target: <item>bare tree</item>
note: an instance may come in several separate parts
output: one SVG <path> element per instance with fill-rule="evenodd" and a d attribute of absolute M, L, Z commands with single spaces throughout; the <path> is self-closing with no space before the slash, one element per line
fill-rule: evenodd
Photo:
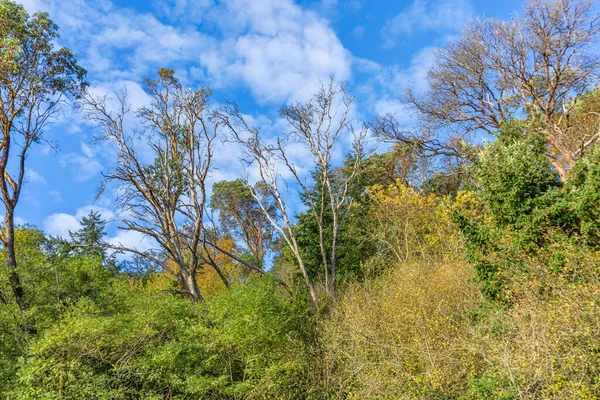
<path fill-rule="evenodd" d="M 14 245 L 14 220 L 15 212 L 25 180 L 25 166 L 28 153 L 33 145 L 45 142 L 44 130 L 60 112 L 65 103 L 65 97 L 79 97 L 87 85 L 84 80 L 86 71 L 77 64 L 76 57 L 66 48 L 55 49 L 53 43 L 58 36 L 58 28 L 48 17 L 47 13 L 39 13 L 29 16 L 23 7 L 7 0 L 1 0 L 0 5 L 0 132 L 2 136 L 0 140 L 0 183 L 1 199 L 5 207 L 4 226 L 0 228 L 0 240 L 4 248 L 6 264 L 8 268 L 10 285 L 17 304 L 22 311 L 28 309 L 18 271 Z"/>
<path fill-rule="evenodd" d="M 219 114 L 221 123 L 232 132 L 234 141 L 242 144 L 246 150 L 246 163 L 257 168 L 265 188 L 273 199 L 280 212 L 273 216 L 260 193 L 252 192 L 264 213 L 294 254 L 314 302 L 318 303 L 314 285 L 308 274 L 297 242 L 289 207 L 286 203 L 287 190 L 292 186 L 299 187 L 300 194 L 309 202 L 310 210 L 317 223 L 326 291 L 330 296 L 335 297 L 338 236 L 350 198 L 348 194 L 349 185 L 356 176 L 362 159 L 363 147 L 367 131 L 364 126 L 356 131 L 349 116 L 353 100 L 344 86 L 331 80 L 328 85 L 323 85 L 310 102 L 293 104 L 282 108 L 281 113 L 290 130 L 271 141 L 260 136 L 257 128 L 250 126 L 234 104 Z M 333 168 L 334 155 L 343 145 L 343 140 L 353 139 L 355 156 L 352 165 L 342 174 L 340 169 Z M 307 158 L 302 160 L 302 168 L 317 172 L 315 182 L 310 182 L 300 170 L 290 155 L 290 149 L 299 147 L 307 152 Z M 326 212 L 332 216 L 331 243 L 326 243 Z M 288 179 L 283 178 L 284 171 Z"/>
<path fill-rule="evenodd" d="M 131 134 L 125 130 L 125 117 L 129 111 L 124 93 L 117 96 L 119 108 L 116 112 L 109 111 L 105 99 L 87 95 L 85 101 L 88 118 L 97 124 L 102 131 L 100 139 L 110 141 L 118 146 L 118 166 L 108 173 L 101 190 L 110 182 L 117 182 L 118 205 L 123 216 L 121 229 L 140 233 L 154 239 L 161 249 L 152 253 L 135 248 L 118 244 L 110 246 L 116 250 L 129 252 L 142 256 L 160 265 L 177 279 L 187 295 L 195 301 L 203 301 L 197 282 L 197 271 L 206 266 L 213 267 L 227 286 L 228 282 L 218 266 L 209 255 L 208 247 L 219 249 L 204 223 L 207 198 L 206 183 L 210 173 L 214 154 L 213 147 L 216 136 L 216 128 L 212 123 L 206 105 L 211 93 L 210 89 L 185 90 L 175 77 L 172 70 L 160 69 L 156 80 L 145 79 L 145 89 L 152 99 L 151 104 L 136 111 L 137 120 L 141 123 L 139 128 Z M 144 141 L 153 160 L 149 163 L 144 162 Z"/>
<path fill-rule="evenodd" d="M 394 149 L 390 152 L 395 163 L 391 185 L 398 181 L 414 187 L 427 188 L 431 183 L 432 179 L 451 181 L 456 185 L 460 185 L 460 180 L 464 178 L 465 166 L 470 164 L 476 157 L 477 146 L 473 145 L 464 134 L 457 133 L 451 136 L 443 137 L 430 125 L 426 124 L 415 127 L 405 127 L 391 113 L 373 118 L 368 127 L 379 141 L 395 144 Z"/>
<path fill-rule="evenodd" d="M 436 52 L 436 63 L 429 72 L 430 90 L 425 96 L 419 96 L 409 90 L 405 98 L 422 116 L 423 122 L 437 128 L 449 128 L 467 131 L 484 131 L 496 136 L 504 123 L 513 118 L 530 118 L 535 129 L 542 129 L 548 141 L 547 157 L 564 181 L 568 169 L 599 136 L 598 129 L 584 132 L 574 130 L 566 123 L 582 95 L 594 87 L 600 65 L 595 56 L 590 53 L 591 46 L 598 41 L 600 30 L 600 18 L 592 12 L 593 1 L 555 0 L 549 1 L 533 0 L 526 6 L 522 17 L 515 17 L 509 22 L 491 19 L 478 20 L 466 27 L 462 37 Z M 573 134 L 580 135 L 574 143 Z"/>

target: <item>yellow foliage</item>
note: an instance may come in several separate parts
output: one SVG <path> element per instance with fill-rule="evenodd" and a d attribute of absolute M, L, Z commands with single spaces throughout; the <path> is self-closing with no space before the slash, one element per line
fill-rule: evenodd
<path fill-rule="evenodd" d="M 434 194 L 422 194 L 409 187 L 401 185 L 399 181 L 396 185 L 385 186 L 377 185 L 368 188 L 370 203 L 369 211 L 365 222 L 368 233 L 377 245 L 379 251 L 372 261 L 378 266 L 387 266 L 391 263 L 403 263 L 416 257 L 434 262 L 448 256 L 453 257 L 461 251 L 460 242 L 456 232 L 450 220 L 447 208 L 441 206 L 442 200 Z"/>
<path fill-rule="evenodd" d="M 537 265 L 539 260 L 531 261 L 531 274 L 515 278 L 511 284 L 515 292 L 516 304 L 509 308 L 488 312 L 487 317 L 475 327 L 472 340 L 473 346 L 497 374 L 505 378 L 513 388 L 519 399 L 596 399 L 600 394 L 600 301 L 599 271 L 600 259 L 598 253 L 588 252 L 587 256 L 571 254 L 565 258 L 575 257 L 580 268 L 587 269 L 586 273 L 578 274 L 575 280 L 569 275 L 547 273 L 546 265 Z"/>
<path fill-rule="evenodd" d="M 203 254 L 210 257 L 220 269 L 227 281 L 231 283 L 242 280 L 257 274 L 255 271 L 250 271 L 226 255 L 220 252 L 212 252 L 209 254 L 203 249 Z M 214 268 L 210 265 L 204 264 L 196 273 L 198 285 L 201 292 L 204 297 L 209 297 L 227 288 L 222 279 Z M 179 286 L 176 281 L 175 277 L 168 270 L 164 270 L 151 278 L 150 285 L 157 290 L 168 290 Z M 235 240 L 230 237 L 221 237 L 216 240 L 219 247 L 231 253 L 235 254 L 239 253 Z M 170 269 L 176 274 L 178 270 L 178 265 L 169 259 L 167 262 Z"/>
<path fill-rule="evenodd" d="M 323 325 L 323 337 L 328 369 L 326 373 L 328 384 L 337 390 L 336 395 L 359 399 L 439 398 L 442 393 L 446 394 L 463 392 L 476 360 L 475 354 L 464 346 L 462 337 L 469 329 L 469 312 L 475 309 L 475 303 L 480 297 L 478 289 L 472 282 L 470 267 L 461 261 L 447 262 L 437 267 L 414 261 L 400 266 L 374 281 L 368 282 L 363 286 L 355 285 L 349 288 L 332 312 L 331 318 Z"/>
<path fill-rule="evenodd" d="M 452 209 L 459 211 L 461 215 L 465 216 L 469 220 L 473 222 L 479 221 L 483 218 L 484 212 L 484 206 L 480 198 L 472 191 L 466 191 L 462 190 L 458 192 L 456 197 L 451 205 Z"/>
<path fill-rule="evenodd" d="M 514 301 L 506 308 L 485 301 L 473 279 L 474 270 L 461 256 L 461 243 L 448 217 L 448 210 L 458 210 L 472 222 L 486 217 L 482 205 L 472 193 L 461 191 L 451 205 L 434 195 L 424 195 L 399 185 L 387 187 L 371 187 L 368 229 L 381 250 L 371 262 L 386 266 L 378 277 L 348 286 L 333 307 L 328 319 L 322 322 L 323 373 L 325 386 L 331 388 L 335 398 L 364 399 L 432 399 L 449 398 L 472 399 L 600 399 L 600 253 L 552 241 L 544 251 L 523 259 L 524 267 L 508 279 Z"/>

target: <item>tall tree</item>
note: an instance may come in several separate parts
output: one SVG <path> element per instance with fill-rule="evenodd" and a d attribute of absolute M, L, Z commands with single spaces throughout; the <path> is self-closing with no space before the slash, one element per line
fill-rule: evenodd
<path fill-rule="evenodd" d="M 197 272 L 205 266 L 214 268 L 226 285 L 227 281 L 216 263 L 206 256 L 208 246 L 231 255 L 227 250 L 220 248 L 205 225 L 204 219 L 207 205 L 207 180 L 211 171 L 214 153 L 214 142 L 218 133 L 211 123 L 210 113 L 206 106 L 212 91 L 203 87 L 193 90 L 184 88 L 170 69 L 159 69 L 157 79 L 145 79 L 145 90 L 153 100 L 150 105 L 139 108 L 135 113 L 139 126 L 132 132 L 127 130 L 124 121 L 129 110 L 123 93 L 117 95 L 119 108 L 115 113 L 108 108 L 106 99 L 87 95 L 85 101 L 89 119 L 97 124 L 103 133 L 100 139 L 114 143 L 118 147 L 117 166 L 107 174 L 104 185 L 114 181 L 118 186 L 118 206 L 127 212 L 127 216 L 122 218 L 122 230 L 136 232 L 151 238 L 159 245 L 155 251 L 143 251 L 132 246 L 112 245 L 115 249 L 140 255 L 161 266 L 177 280 L 187 295 L 196 302 L 204 300 L 197 282 Z M 151 155 L 152 161 L 145 162 L 143 152 Z"/>
<path fill-rule="evenodd" d="M 598 123 L 593 129 L 582 131 L 573 128 L 569 121 L 582 95 L 596 85 L 600 64 L 597 57 L 590 52 L 600 36 L 600 17 L 593 12 L 593 0 L 531 0 L 524 9 L 522 16 L 506 21 L 491 19 L 477 20 L 466 27 L 461 38 L 448 44 L 437 52 L 434 65 L 429 72 L 430 89 L 426 95 L 420 96 L 409 90 L 406 99 L 420 114 L 425 124 L 441 129 L 450 127 L 452 131 L 484 131 L 496 137 L 505 123 L 515 118 L 530 118 L 544 134 L 548 144 L 546 156 L 562 179 L 566 178 L 568 170 L 600 136 Z"/>
<path fill-rule="evenodd" d="M 55 49 L 54 42 L 59 36 L 58 27 L 49 17 L 47 13 L 37 13 L 30 16 L 23 7 L 9 0 L 0 0 L 0 130 L 1 134 L 0 149 L 0 188 L 2 201 L 5 207 L 4 225 L 0 230 L 0 240 L 6 251 L 6 263 L 9 269 L 11 288 L 15 299 L 22 311 L 27 309 L 17 267 L 14 244 L 15 229 L 14 224 L 15 209 L 18 203 L 24 182 L 26 161 L 29 150 L 34 145 L 45 141 L 44 130 L 65 104 L 65 100 L 70 97 L 78 97 L 84 92 L 86 85 L 84 79 L 86 71 L 77 64 L 76 57 L 66 48 Z"/>
<path fill-rule="evenodd" d="M 252 191 L 263 212 L 291 250 L 304 277 L 314 303 L 318 302 L 317 295 L 303 259 L 295 232 L 290 208 L 286 201 L 286 189 L 293 186 L 298 187 L 302 196 L 307 200 L 318 228 L 326 291 L 331 297 L 335 297 L 338 240 L 345 213 L 347 202 L 351 200 L 348 192 L 349 186 L 356 176 L 361 162 L 366 131 L 364 127 L 356 129 L 350 116 L 351 109 L 354 98 L 349 95 L 345 86 L 332 80 L 328 84 L 324 84 L 309 102 L 289 105 L 281 108 L 281 116 L 286 121 L 289 131 L 278 136 L 274 143 L 261 136 L 257 128 L 250 126 L 234 104 L 219 114 L 221 123 L 231 131 L 233 140 L 245 146 L 248 165 L 256 166 L 266 190 L 275 201 L 279 215 L 275 218 L 268 214 L 267 206 L 257 193 Z M 354 142 L 355 161 L 349 173 L 342 175 L 333 167 L 335 153 L 342 151 L 343 141 Z M 307 153 L 300 167 L 315 171 L 319 178 L 313 180 L 304 176 L 292 157 L 292 147 L 296 152 L 299 146 Z M 329 212 L 332 219 L 329 233 L 326 219 Z M 313 185 L 320 186 L 319 190 L 313 191 Z M 313 197 L 313 193 L 319 193 L 318 199 Z M 284 171 L 289 179 L 283 178 Z M 331 244 L 327 243 L 329 236 Z"/>
<path fill-rule="evenodd" d="M 252 196 L 253 192 L 260 197 L 260 202 L 265 205 L 266 212 L 272 219 L 276 217 L 277 210 L 275 202 L 262 182 L 256 183 L 251 190 L 241 178 L 231 181 L 222 181 L 214 183 L 211 198 L 211 208 L 219 212 L 220 225 L 234 238 L 242 241 L 257 265 L 263 268 L 267 252 L 271 249 L 277 234 L 270 223 L 266 214 L 262 212 L 259 202 Z"/>

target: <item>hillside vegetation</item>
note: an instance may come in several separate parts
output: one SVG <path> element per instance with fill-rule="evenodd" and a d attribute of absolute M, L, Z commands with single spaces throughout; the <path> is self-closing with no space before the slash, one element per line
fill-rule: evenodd
<path fill-rule="evenodd" d="M 600 31 L 600 18 L 593 13 L 593 2 L 562 0 L 530 2 L 514 21 L 476 20 L 441 50 L 429 75 L 430 89 L 426 95 L 403 94 L 404 102 L 419 116 L 415 127 L 406 128 L 392 115 L 378 116 L 366 123 L 357 123 L 348 86 L 331 79 L 308 102 L 285 105 L 279 113 L 286 132 L 269 138 L 233 102 L 220 108 L 210 102 L 211 89 L 186 89 L 167 67 L 143 82 L 151 103 L 127 115 L 125 94 L 108 101 L 87 92 L 86 73 L 68 50 L 55 48 L 58 29 L 44 12 L 32 15 L 10 0 L 0 0 L 1 188 L 6 220 L 0 230 L 0 399 L 600 399 L 600 146 L 600 92 L 596 85 L 600 65 L 591 51 Z M 98 212 L 89 213 L 69 238 L 51 237 L 32 225 L 16 225 L 14 220 L 29 147 L 43 142 L 44 116 L 59 109 L 57 97 L 76 102 L 101 139 L 116 146 L 118 155 L 100 190 L 114 191 L 121 229 L 151 237 L 156 248 L 145 252 L 106 240 L 107 223 Z M 261 179 L 211 182 L 216 140 L 244 150 L 246 163 Z M 289 148 L 303 148 L 301 163 Z M 153 162 L 143 162 L 141 150 L 153 155 Z"/>

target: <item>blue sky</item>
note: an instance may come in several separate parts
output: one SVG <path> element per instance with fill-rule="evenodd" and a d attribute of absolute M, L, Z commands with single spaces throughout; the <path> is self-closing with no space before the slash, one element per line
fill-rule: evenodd
<path fill-rule="evenodd" d="M 339 79 L 347 81 L 355 97 L 355 117 L 364 120 L 380 113 L 395 112 L 402 121 L 411 122 L 397 99 L 408 86 L 422 92 L 427 89 L 426 73 L 434 58 L 435 49 L 459 34 L 464 23 L 479 16 L 507 18 L 522 7 L 522 1 L 416 0 L 405 1 L 347 0 L 164 0 L 21 0 L 28 12 L 48 11 L 61 30 L 60 45 L 68 47 L 78 54 L 81 65 L 88 70 L 88 80 L 94 93 L 110 93 L 125 87 L 134 108 L 148 100 L 140 86 L 142 79 L 153 75 L 159 67 L 173 68 L 184 84 L 190 86 L 207 84 L 214 89 L 214 101 L 235 100 L 243 111 L 274 130 L 277 126 L 277 109 L 286 102 L 306 100 L 321 81 L 334 74 Z M 18 220 L 38 226 L 49 234 L 63 236 L 78 227 L 78 221 L 92 209 L 99 210 L 109 221 L 115 217 L 114 198 L 107 192 L 98 201 L 93 200 L 101 180 L 101 172 L 109 169 L 115 161 L 114 148 L 93 142 L 94 131 L 77 110 L 65 109 L 64 115 L 47 131 L 47 138 L 58 143 L 59 152 L 44 146 L 35 147 L 28 160 L 28 181 L 17 209 Z M 222 145 L 213 179 L 231 179 L 242 174 L 238 150 Z M 118 232 L 114 223 L 109 226 L 110 239 L 142 248 L 151 244 L 135 234 Z"/>

